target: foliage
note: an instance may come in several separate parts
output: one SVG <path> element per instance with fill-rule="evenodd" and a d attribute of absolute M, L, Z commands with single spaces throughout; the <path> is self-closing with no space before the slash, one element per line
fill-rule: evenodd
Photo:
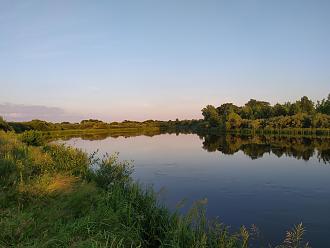
<path fill-rule="evenodd" d="M 195 120 L 180 120 L 177 118 L 173 121 L 146 120 L 142 122 L 126 120 L 122 122 L 112 122 L 108 123 L 94 119 L 89 119 L 83 120 L 79 123 L 62 122 L 60 123 L 53 123 L 40 120 L 34 120 L 26 122 L 8 122 L 9 128 L 18 133 L 31 130 L 46 132 L 50 134 L 57 134 L 62 131 L 83 133 L 88 131 L 108 133 L 123 132 L 130 133 L 135 132 L 146 133 L 148 136 L 155 132 L 192 132 L 197 133 L 215 131 L 232 131 L 240 129 L 250 129 L 254 130 L 261 129 L 293 129 L 297 128 L 306 129 L 316 129 L 315 134 L 318 135 L 324 132 L 317 129 L 330 129 L 329 110 L 330 112 L 330 93 L 328 98 L 315 103 L 305 96 L 295 102 L 277 103 L 273 106 L 269 102 L 252 99 L 242 106 L 238 106 L 232 103 L 225 103 L 217 107 L 209 105 L 202 109 L 202 114 L 205 119 Z M 0 118 L 0 128 L 4 129 L 2 123 Z"/>
<path fill-rule="evenodd" d="M 320 102 L 319 100 L 317 103 L 316 107 L 316 111 L 320 113 L 330 115 L 330 93 L 327 98 L 328 99 L 324 99 Z"/>
<path fill-rule="evenodd" d="M 297 128 L 330 129 L 330 117 L 329 113 L 330 107 L 330 93 L 328 99 L 324 99 L 315 105 L 308 97 L 304 96 L 299 100 L 293 103 L 287 102 L 283 104 L 278 103 L 272 106 L 268 102 L 251 99 L 245 105 L 240 107 L 230 103 L 225 103 L 216 108 L 210 105 L 201 110 L 204 117 L 204 121 L 207 122 L 209 127 L 230 130 L 243 128 L 256 129 L 272 129 Z"/>
<path fill-rule="evenodd" d="M 240 128 L 240 127 L 242 123 L 242 118 L 237 114 L 233 112 L 229 113 L 226 117 L 226 129 L 231 130 L 229 129 L 233 129 Z"/>
<path fill-rule="evenodd" d="M 203 110 L 202 108 L 202 115 L 204 116 L 204 120 L 208 122 L 209 123 L 211 127 L 215 127 L 219 125 L 220 125 L 221 122 L 220 117 L 218 113 L 216 108 L 215 107 L 211 105 L 207 105 Z"/>
<path fill-rule="evenodd" d="M 314 104 L 307 96 L 303 96 L 300 101 L 297 102 L 297 104 L 298 104 L 300 108 L 302 113 L 312 114 L 315 111 Z"/>
<path fill-rule="evenodd" d="M 92 158 L 92 165 L 94 170 L 89 176 L 91 180 L 95 181 L 97 185 L 105 189 L 108 189 L 115 184 L 125 185 L 131 182 L 131 174 L 133 171 L 133 169 L 129 162 L 125 161 L 122 162 L 118 161 L 118 154 L 114 154 L 110 156 L 107 154 L 101 159 L 94 159 L 95 153 Z"/>
<path fill-rule="evenodd" d="M 289 109 L 284 105 L 278 103 L 274 105 L 273 108 L 272 113 L 273 111 L 273 116 L 275 117 L 280 116 L 284 116 L 288 115 L 288 113 Z"/>
<path fill-rule="evenodd" d="M 54 123 L 38 120 L 34 120 L 26 122 L 10 122 L 9 124 L 15 132 L 20 133 L 28 130 L 47 131 L 52 131 L 75 130 L 100 129 L 122 129 L 124 128 L 129 129 L 134 128 L 145 129 L 159 127 L 165 122 L 149 120 L 144 122 L 130 121 L 124 121 L 120 123 L 117 122 L 107 123 L 99 120 L 91 119 L 88 120 L 83 120 L 79 123 L 72 123 L 68 122 Z"/>
<path fill-rule="evenodd" d="M 0 130 L 9 131 L 13 130 L 12 129 L 10 125 L 0 116 Z"/>
<path fill-rule="evenodd" d="M 21 136 L 21 140 L 28 145 L 36 146 L 40 146 L 44 144 L 45 142 L 45 138 L 42 132 L 38 131 L 31 130 L 29 131 L 25 131 Z"/>
<path fill-rule="evenodd" d="M 81 150 L 66 146 L 63 144 L 47 144 L 43 149 L 43 151 L 50 155 L 54 163 L 54 168 L 53 166 L 52 171 L 59 172 L 64 171 L 73 175 L 77 176 L 81 176 L 85 177 L 89 171 L 89 158 L 86 153 Z"/>
<path fill-rule="evenodd" d="M 269 103 L 268 102 L 253 100 L 255 99 L 251 99 L 250 101 L 246 103 L 242 110 L 242 118 L 247 119 L 256 119 L 267 118 L 271 116 L 271 108 Z"/>
<path fill-rule="evenodd" d="M 130 179 L 131 167 L 128 162 L 118 162 L 117 155 L 107 156 L 100 160 L 92 156 L 90 158 L 82 151 L 61 145 L 53 144 L 42 147 L 29 146 L 21 142 L 14 133 L 8 133 L 0 132 L 0 185 L 2 189 L 0 193 L 0 247 L 213 247 L 246 248 L 250 246 L 254 232 L 244 227 L 234 233 L 228 231 L 227 227 L 221 223 L 207 220 L 205 216 L 205 208 L 206 200 L 197 201 L 187 215 L 182 216 L 177 213 L 171 213 L 157 202 L 156 193 L 150 188 L 144 188 Z M 302 226 L 296 229 L 286 235 L 294 242 L 302 244 L 301 235 L 296 235 Z"/>
<path fill-rule="evenodd" d="M 219 107 L 217 109 L 218 113 L 220 116 L 224 116 L 232 112 L 236 113 L 240 113 L 240 108 L 232 103 L 227 103 L 223 104 Z"/>

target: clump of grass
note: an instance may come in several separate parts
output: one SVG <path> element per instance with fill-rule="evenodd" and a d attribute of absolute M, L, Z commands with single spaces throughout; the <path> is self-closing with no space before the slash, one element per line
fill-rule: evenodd
<path fill-rule="evenodd" d="M 206 218 L 204 205 L 208 203 L 206 199 L 196 202 L 187 215 L 181 215 L 177 212 L 172 213 L 157 201 L 157 197 L 152 188 L 142 186 L 131 179 L 132 167 L 128 162 L 119 162 L 117 154 L 98 159 L 94 156 L 89 157 L 82 151 L 69 147 L 54 144 L 37 147 L 27 145 L 17 138 L 16 134 L 0 132 L 0 199 L 0 247 L 208 247 L 241 248 L 252 247 L 254 232 L 243 226 L 235 233 L 229 231 L 225 225 L 217 221 L 210 221 Z M 305 247 L 302 241 L 302 236 L 304 232 L 302 225 L 298 225 L 293 231 L 288 232 L 283 245 L 277 247 L 296 248 Z"/>
<path fill-rule="evenodd" d="M 298 224 L 299 225 L 294 226 L 292 230 L 287 231 L 286 236 L 284 240 L 282 245 L 277 246 L 274 248 L 311 248 L 311 247 L 308 242 L 306 243 L 304 242 L 303 237 L 305 232 L 305 228 L 304 228 L 302 223 Z"/>

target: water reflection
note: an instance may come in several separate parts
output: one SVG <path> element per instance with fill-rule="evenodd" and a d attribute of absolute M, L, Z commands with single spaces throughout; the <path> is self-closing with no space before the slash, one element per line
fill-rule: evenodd
<path fill-rule="evenodd" d="M 215 217 L 237 229 L 243 224 L 247 226 L 255 223 L 261 230 L 266 240 L 272 240 L 279 243 L 287 230 L 294 224 L 303 222 L 307 230 L 306 238 L 312 242 L 313 247 L 330 247 L 330 217 L 329 213 L 330 205 L 330 166 L 319 166 L 329 163 L 330 144 L 329 139 L 319 138 L 308 138 L 264 136 L 249 136 L 228 135 L 222 136 L 202 135 L 162 134 L 149 132 L 144 132 L 88 134 L 62 137 L 62 139 L 69 139 L 65 143 L 82 149 L 90 153 L 99 150 L 99 154 L 120 152 L 120 158 L 124 160 L 134 160 L 134 179 L 144 184 L 152 184 L 156 191 L 165 188 L 159 199 L 172 210 L 183 199 L 187 199 L 185 211 L 196 200 L 208 198 L 207 216 L 211 218 Z"/>
<path fill-rule="evenodd" d="M 272 136 L 245 136 L 229 134 L 224 135 L 198 135 L 202 141 L 202 147 L 209 152 L 220 152 L 223 154 L 232 155 L 240 151 L 241 151 L 252 159 L 262 158 L 266 154 L 272 153 L 278 157 L 286 156 L 307 161 L 312 157 L 316 156 L 320 162 L 326 163 L 330 163 L 330 138 L 318 137 L 294 137 Z M 103 140 L 109 138 L 117 138 L 122 137 L 127 138 L 141 136 L 153 137 L 154 136 L 163 134 L 165 133 L 158 130 L 134 130 L 132 131 L 118 131 L 94 133 L 80 133 L 76 134 L 68 133 L 64 133 L 54 137 L 56 139 L 69 140 L 78 137 L 83 140 L 93 141 L 94 140 Z M 178 135 L 181 133 L 176 133 L 174 134 Z"/>
<path fill-rule="evenodd" d="M 221 136 L 209 135 L 205 135 L 203 143 L 203 148 L 208 151 L 211 152 L 219 151 L 224 154 L 229 154 L 231 155 L 241 151 L 252 159 L 257 159 L 263 157 L 265 153 L 271 153 L 279 157 L 286 156 L 307 161 L 311 158 L 316 155 L 319 160 L 329 164 L 330 160 L 330 139 L 324 138 L 288 137 L 264 136 L 251 136 L 225 135 Z"/>
<path fill-rule="evenodd" d="M 163 134 L 158 130 L 148 130 L 150 129 L 142 130 L 137 130 L 133 129 L 135 130 L 117 130 L 119 131 L 113 130 L 109 131 L 103 130 L 97 131 L 99 130 L 94 130 L 91 132 L 85 131 L 87 132 L 60 132 L 55 134 L 51 134 L 50 137 L 51 140 L 56 140 L 60 139 L 65 141 L 68 140 L 75 138 L 79 138 L 83 140 L 91 141 L 98 140 L 102 140 L 106 139 L 110 137 L 113 138 L 117 138 L 122 137 L 127 138 L 141 136 L 154 137 L 152 136 Z"/>

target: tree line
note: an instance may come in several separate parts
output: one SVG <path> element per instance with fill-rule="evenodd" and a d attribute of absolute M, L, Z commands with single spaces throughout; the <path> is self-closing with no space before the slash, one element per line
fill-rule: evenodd
<path fill-rule="evenodd" d="M 306 96 L 301 97 L 301 99 L 293 103 L 289 102 L 282 104 L 278 103 L 272 106 L 269 102 L 261 101 L 253 99 L 249 100 L 244 106 L 238 106 L 232 103 L 225 103 L 217 107 L 209 105 L 202 109 L 202 114 L 208 128 L 220 128 L 228 130 L 245 128 L 248 129 L 268 128 L 272 129 L 291 128 L 330 128 L 330 93 L 327 98 L 315 103 Z"/>
<path fill-rule="evenodd" d="M 0 130 L 2 129 L 6 131 L 10 131 L 11 130 L 19 133 L 31 130 L 46 131 L 76 130 L 95 129 L 117 129 L 128 128 L 132 129 L 133 128 L 144 129 L 156 127 L 160 126 L 160 121 L 149 120 L 141 122 L 135 121 L 130 121 L 126 120 L 122 122 L 113 122 L 109 123 L 94 119 L 88 119 L 75 123 L 66 122 L 54 123 L 36 119 L 37 120 L 33 120 L 24 122 L 6 122 L 0 116 Z"/>
<path fill-rule="evenodd" d="M 330 93 L 328 97 L 315 103 L 306 96 L 301 97 L 301 99 L 294 102 L 278 103 L 272 106 L 269 102 L 252 99 L 242 106 L 238 106 L 232 103 L 225 103 L 217 107 L 209 105 L 202 109 L 202 114 L 205 119 L 195 120 L 181 120 L 177 119 L 173 121 L 146 120 L 142 122 L 126 120 L 122 122 L 113 122 L 109 123 L 94 119 L 88 119 L 75 123 L 66 122 L 54 123 L 41 120 L 35 120 L 24 122 L 7 122 L 0 116 L 0 130 L 22 132 L 30 130 L 47 131 L 75 130 L 96 129 L 114 129 L 118 130 L 123 129 L 156 129 L 167 132 L 191 132 L 196 133 L 201 132 L 207 132 L 211 129 L 222 130 L 258 130 L 311 129 L 315 130 L 326 129 L 330 129 Z"/>
<path fill-rule="evenodd" d="M 6 122 L 0 115 L 0 130 L 9 131 L 14 131 L 20 133 L 27 131 L 33 130 L 40 131 L 57 131 L 72 130 L 105 129 L 118 130 L 122 129 L 151 130 L 155 129 L 164 131 L 176 129 L 178 127 L 189 129 L 202 121 L 203 120 L 175 120 L 163 121 L 157 120 L 135 121 L 125 120 L 121 122 L 110 122 L 110 123 L 95 119 L 89 119 L 83 120 L 79 122 L 74 123 L 68 122 L 63 122 L 55 123 L 42 120 L 35 119 L 30 121 L 20 122 Z"/>

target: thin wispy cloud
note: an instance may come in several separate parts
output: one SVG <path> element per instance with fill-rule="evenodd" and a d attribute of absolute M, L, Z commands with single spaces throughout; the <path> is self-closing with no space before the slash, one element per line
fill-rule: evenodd
<path fill-rule="evenodd" d="M 4 103 L 0 105 L 0 116 L 4 117 L 7 121 L 26 121 L 35 119 L 39 119 L 49 121 L 79 121 L 85 117 L 75 113 L 68 112 L 63 109 L 56 107 L 52 107 L 37 105 L 26 105 L 20 104 Z"/>

